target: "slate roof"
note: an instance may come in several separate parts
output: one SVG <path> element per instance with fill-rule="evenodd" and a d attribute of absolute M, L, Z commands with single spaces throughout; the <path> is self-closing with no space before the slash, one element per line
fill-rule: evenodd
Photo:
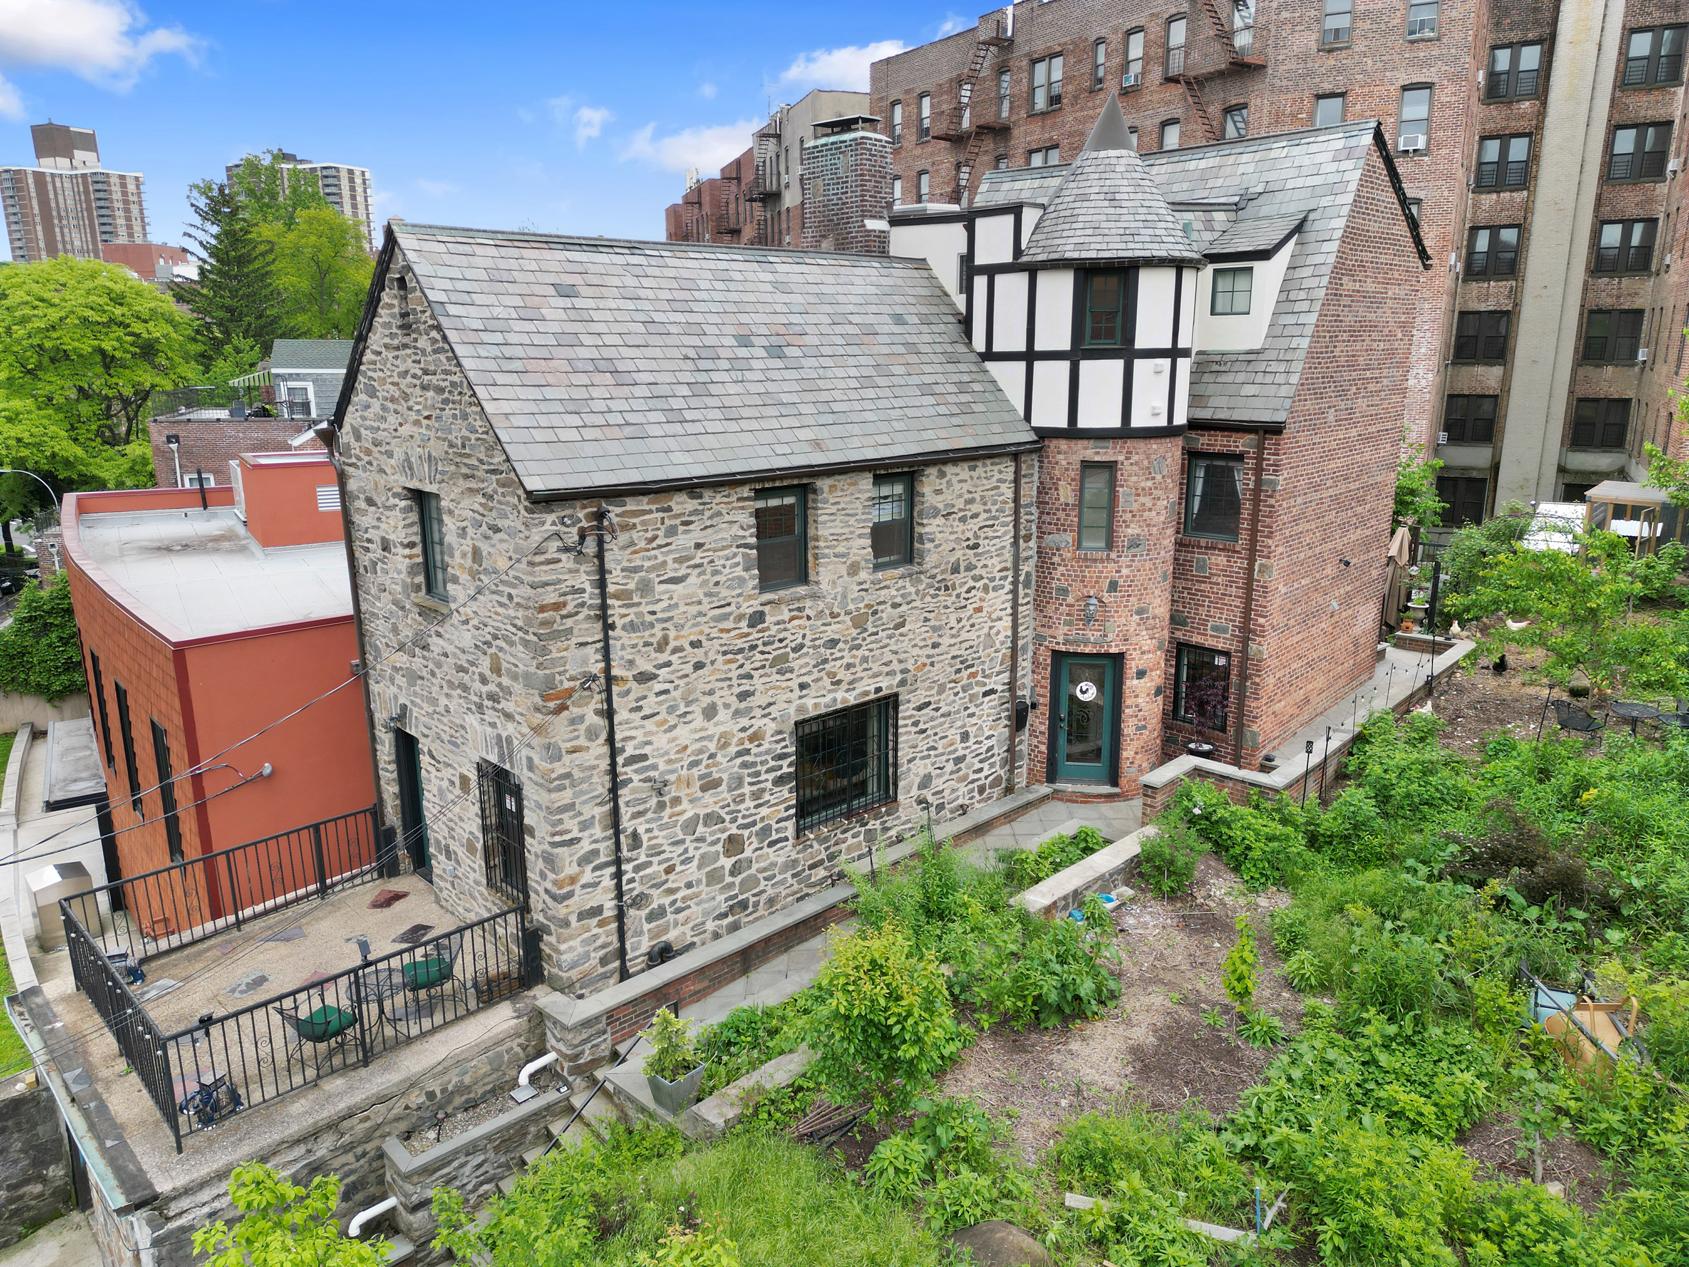
<path fill-rule="evenodd" d="M 1085 147 L 1054 192 L 1021 252 L 1020 265 L 1030 267 L 1076 264 L 1165 264 L 1201 266 L 1203 261 L 1129 141 L 1126 125 L 1114 94 L 1109 93 Z"/>
<path fill-rule="evenodd" d="M 273 344 L 269 361 L 273 367 L 283 370 L 319 370 L 327 372 L 344 371 L 348 365 L 354 345 L 354 340 L 310 340 L 276 339 Z"/>
<path fill-rule="evenodd" d="M 992 170 L 985 173 L 978 191 L 970 203 L 971 209 L 979 210 L 991 207 L 1030 203 L 1041 207 L 1047 205 L 1072 164 L 1057 164 L 1048 166 Z"/>
<path fill-rule="evenodd" d="M 504 233 L 393 222 L 391 231 L 529 496 L 580 497 L 597 491 L 745 480 L 788 473 L 889 464 L 924 458 L 1037 447 L 1037 439 L 964 338 L 953 302 L 928 265 L 885 257 Z"/>
<path fill-rule="evenodd" d="M 1236 222 L 1222 235 L 1233 241 L 1264 239 L 1294 218 L 1303 219 L 1263 346 L 1246 352 L 1198 352 L 1193 356 L 1189 417 L 1193 420 L 1286 422 L 1335 257 L 1378 125 L 1368 118 L 1327 127 L 1146 154 L 1144 163 L 1171 204 L 1236 200 Z M 1404 223 L 1401 249 L 1412 256 L 1415 250 Z"/>
<path fill-rule="evenodd" d="M 1233 221 L 1204 243 L 1201 249 L 1204 256 L 1211 258 L 1275 252 L 1289 236 L 1297 231 L 1307 218 L 1302 213 L 1278 216 L 1249 216 Z"/>

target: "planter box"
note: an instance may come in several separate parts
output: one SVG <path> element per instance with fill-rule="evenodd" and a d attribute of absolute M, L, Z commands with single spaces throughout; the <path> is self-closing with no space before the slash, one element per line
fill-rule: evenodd
<path fill-rule="evenodd" d="M 1160 833 L 1156 827 L 1147 825 L 1024 891 L 1014 900 L 1031 913 L 1048 919 L 1059 918 L 1080 905 L 1086 896 L 1103 893 L 1119 893 L 1129 873 L 1135 869 L 1142 842 Z"/>
<path fill-rule="evenodd" d="M 722 1136 L 739 1122 L 746 1104 L 759 1093 L 788 1086 L 800 1076 L 815 1057 L 809 1047 L 801 1047 L 770 1061 L 687 1110 L 679 1121 L 680 1130 L 690 1138 L 712 1140 Z"/>
<path fill-rule="evenodd" d="M 670 1081 L 654 1074 L 647 1074 L 648 1084 L 653 1101 L 670 1116 L 678 1116 L 689 1108 L 696 1099 L 706 1066 L 700 1065 L 678 1080 Z"/>

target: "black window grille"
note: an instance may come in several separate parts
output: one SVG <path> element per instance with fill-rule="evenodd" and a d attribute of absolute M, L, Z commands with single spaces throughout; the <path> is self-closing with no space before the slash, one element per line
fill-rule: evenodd
<path fill-rule="evenodd" d="M 95 699 L 97 703 L 100 729 L 107 767 L 115 769 L 115 763 L 100 661 L 98 654 L 90 650 L 91 676 Z"/>
<path fill-rule="evenodd" d="M 1631 401 L 1627 399 L 1581 399 L 1576 402 L 1569 446 L 1575 448 L 1625 449 L 1627 445 Z"/>
<path fill-rule="evenodd" d="M 1447 397 L 1443 427 L 1448 443 L 1493 443 L 1498 398 L 1494 396 L 1468 395 L 1451 395 Z"/>
<path fill-rule="evenodd" d="M 1471 363 L 1500 362 L 1504 360 L 1510 327 L 1510 312 L 1462 312 L 1458 314 L 1453 359 L 1457 362 Z"/>
<path fill-rule="evenodd" d="M 760 590 L 767 591 L 804 584 L 807 580 L 806 491 L 802 487 L 759 491 L 754 498 L 759 580 Z"/>
<path fill-rule="evenodd" d="M 1640 220 L 1604 222 L 1600 227 L 1593 272 L 1601 273 L 1647 272 L 1651 270 L 1658 221 L 1652 219 Z"/>
<path fill-rule="evenodd" d="M 1174 713 L 1178 720 L 1223 733 L 1228 731 L 1230 670 L 1230 653 L 1179 643 L 1177 650 Z"/>
<path fill-rule="evenodd" d="M 1627 43 L 1622 83 L 1626 87 L 1649 87 L 1659 84 L 1674 83 L 1681 79 L 1686 32 L 1689 28 L 1679 25 L 1635 30 L 1630 33 Z"/>
<path fill-rule="evenodd" d="M 1473 187 L 1480 189 L 1516 189 L 1525 187 L 1528 183 L 1532 140 L 1530 134 L 1481 138 Z"/>
<path fill-rule="evenodd" d="M 138 764 L 127 691 L 123 684 L 114 680 L 114 692 L 117 704 L 132 809 L 138 814 L 142 814 L 142 799 L 139 785 Z"/>
<path fill-rule="evenodd" d="M 799 834 L 897 800 L 897 696 L 887 696 L 797 723 L 797 818 Z"/>
<path fill-rule="evenodd" d="M 477 763 L 486 882 L 491 890 L 526 906 L 529 898 L 526 862 L 524 812 L 522 787 L 514 774 L 495 763 L 483 759 Z"/>
<path fill-rule="evenodd" d="M 447 599 L 447 572 L 445 558 L 443 516 L 439 494 L 418 491 L 416 495 L 419 518 L 419 530 L 424 572 L 424 591 L 430 597 L 442 600 Z"/>
<path fill-rule="evenodd" d="M 1505 277 L 1515 275 L 1517 270 L 1520 226 L 1484 226 L 1472 228 L 1469 232 L 1466 268 L 1466 277 Z"/>
<path fill-rule="evenodd" d="M 1185 62 L 1187 23 L 1185 16 L 1175 16 L 1166 22 L 1164 77 L 1170 79 L 1183 74 Z"/>
<path fill-rule="evenodd" d="M 1185 535 L 1220 540 L 1237 541 L 1242 502 L 1243 463 L 1240 458 L 1209 455 L 1191 455 L 1188 466 L 1184 528 Z"/>
<path fill-rule="evenodd" d="M 1587 313 L 1582 359 L 1587 362 L 1600 363 L 1630 363 L 1638 359 L 1642 326 L 1645 314 L 1644 310 L 1606 310 Z"/>
<path fill-rule="evenodd" d="M 172 766 L 167 733 L 164 728 L 156 719 L 151 719 L 151 732 L 163 817 L 169 853 L 172 862 L 181 862 L 185 859 L 173 780 Z"/>
<path fill-rule="evenodd" d="M 1114 497 L 1115 463 L 1082 463 L 1078 534 L 1078 548 L 1083 550 L 1107 551 L 1111 546 L 1111 532 Z"/>
<path fill-rule="evenodd" d="M 876 569 L 906 565 L 913 560 L 913 474 L 903 473 L 876 477 L 873 486 L 871 545 Z"/>
<path fill-rule="evenodd" d="M 1614 130 L 1607 174 L 1608 181 L 1617 182 L 1658 179 L 1664 176 L 1670 145 L 1671 123 L 1621 127 Z"/>

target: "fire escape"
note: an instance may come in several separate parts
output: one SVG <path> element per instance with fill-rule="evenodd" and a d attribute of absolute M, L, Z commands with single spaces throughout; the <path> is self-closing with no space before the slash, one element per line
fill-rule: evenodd
<path fill-rule="evenodd" d="M 991 98 L 982 103 L 987 107 L 976 116 L 973 99 L 987 68 L 1012 41 L 1012 37 L 1003 33 L 1001 19 L 993 19 L 989 26 L 982 26 L 967 67 L 958 81 L 956 104 L 944 110 L 935 121 L 932 134 L 935 139 L 951 141 L 959 147 L 955 171 L 956 181 L 947 200 L 965 206 L 972 177 L 990 134 L 1009 130 L 1010 120 L 999 116 L 996 98 Z"/>
<path fill-rule="evenodd" d="M 1220 0 L 1199 0 L 1216 38 L 1221 56 L 1219 63 L 1196 68 L 1190 65 L 1185 47 L 1167 49 L 1164 78 L 1180 83 L 1205 143 L 1222 139 L 1203 94 L 1202 83 L 1239 70 L 1265 68 L 1266 62 L 1254 49 L 1254 0 L 1230 0 L 1231 16 L 1229 23 L 1222 11 Z"/>
<path fill-rule="evenodd" d="M 745 244 L 776 245 L 775 236 L 771 231 L 773 220 L 766 203 L 781 197 L 782 187 L 778 159 L 781 134 L 780 115 L 776 114 L 753 135 L 752 155 L 753 171 L 744 191 L 746 199 L 760 206 L 753 222 L 746 225 L 740 240 Z"/>

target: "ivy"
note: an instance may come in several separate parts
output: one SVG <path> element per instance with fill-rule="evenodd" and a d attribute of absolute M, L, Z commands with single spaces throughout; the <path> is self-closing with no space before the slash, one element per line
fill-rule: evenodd
<path fill-rule="evenodd" d="M 0 632 L 0 690 L 44 697 L 51 703 L 87 689 L 68 581 L 61 580 L 47 588 L 33 582 L 26 586 L 17 604 L 11 624 Z"/>

